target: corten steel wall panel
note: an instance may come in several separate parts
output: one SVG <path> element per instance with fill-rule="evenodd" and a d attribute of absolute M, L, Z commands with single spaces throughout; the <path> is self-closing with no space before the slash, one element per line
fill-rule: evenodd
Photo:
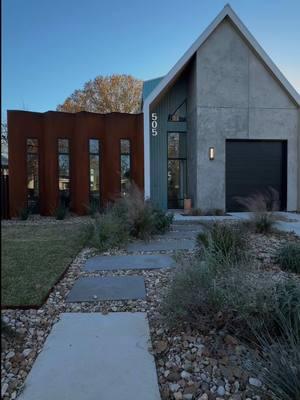
<path fill-rule="evenodd" d="M 26 207 L 27 201 L 27 166 L 26 143 L 26 138 L 37 138 L 39 141 L 39 148 L 42 149 L 43 143 L 43 115 L 38 113 L 18 112 L 8 111 L 7 118 L 8 123 L 9 141 L 8 151 L 9 157 L 9 174 L 10 178 L 9 191 L 10 213 L 11 216 L 17 216 L 22 208 Z M 41 184 L 41 180 L 44 170 L 44 166 L 42 153 L 41 151 L 39 159 L 39 171 L 40 193 L 44 190 L 44 186 Z M 40 196 L 41 208 L 43 207 L 44 196 Z"/>
<path fill-rule="evenodd" d="M 73 182 L 76 160 L 74 152 L 74 148 L 75 116 L 74 114 L 51 112 L 46 112 L 44 118 L 44 147 L 45 173 L 44 177 L 46 205 L 43 211 L 44 215 L 51 215 L 58 205 L 59 201 L 58 176 L 59 175 L 58 166 L 58 138 L 64 138 L 69 139 L 70 165 L 70 195 L 71 199 L 70 210 L 75 211 L 73 200 L 75 194 L 73 186 Z"/>
<path fill-rule="evenodd" d="M 101 180 L 100 185 L 102 202 L 104 206 L 109 202 L 120 196 L 120 138 L 131 139 L 132 179 L 142 191 L 144 175 L 143 168 L 144 163 L 143 150 L 143 114 L 131 114 L 113 113 L 104 115 L 85 112 L 74 114 L 58 112 L 37 113 L 17 111 L 9 111 L 8 115 L 9 133 L 9 157 L 10 179 L 12 183 L 10 187 L 10 208 L 12 216 L 16 216 L 19 210 L 26 205 L 27 199 L 26 137 L 35 137 L 39 138 L 40 180 L 40 211 L 42 215 L 52 215 L 58 204 L 59 197 L 58 182 L 58 138 L 66 138 L 70 139 L 70 176 L 71 210 L 80 215 L 86 214 L 89 201 L 89 156 L 88 139 L 101 139 Z"/>

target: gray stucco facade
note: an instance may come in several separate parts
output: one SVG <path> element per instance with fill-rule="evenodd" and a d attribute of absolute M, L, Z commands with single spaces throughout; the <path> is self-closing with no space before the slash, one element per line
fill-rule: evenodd
<path fill-rule="evenodd" d="M 158 135 L 150 137 L 150 164 L 151 178 L 150 182 L 151 198 L 157 205 L 167 208 L 167 135 L 170 130 L 185 129 L 187 137 L 187 191 L 186 196 L 192 199 L 193 207 L 204 209 L 226 209 L 226 186 L 225 182 L 226 160 L 226 139 L 267 140 L 287 140 L 287 210 L 295 210 L 300 208 L 300 118 L 299 105 L 269 68 L 256 51 L 241 33 L 229 17 L 225 17 L 195 52 L 163 94 L 150 107 L 150 113 L 156 113 L 158 118 Z M 167 121 L 169 114 L 186 99 L 187 105 L 186 126 L 181 128 Z M 215 148 L 215 160 L 209 160 L 208 153 L 210 146 Z"/>

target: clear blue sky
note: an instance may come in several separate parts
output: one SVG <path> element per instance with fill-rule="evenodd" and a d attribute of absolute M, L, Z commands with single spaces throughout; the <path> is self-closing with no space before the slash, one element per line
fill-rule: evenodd
<path fill-rule="evenodd" d="M 5 117 L 7 109 L 24 109 L 34 111 L 43 111 L 52 110 L 76 89 L 81 88 L 84 82 L 100 74 L 125 73 L 144 80 L 163 75 L 168 71 L 223 7 L 228 2 L 223 0 L 58 0 L 2 0 L 2 117 Z M 232 0 L 230 4 L 262 46 L 296 89 L 300 92 L 300 0 Z"/>

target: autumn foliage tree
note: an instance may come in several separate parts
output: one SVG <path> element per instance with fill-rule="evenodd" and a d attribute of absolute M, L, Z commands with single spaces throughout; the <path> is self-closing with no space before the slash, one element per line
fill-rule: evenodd
<path fill-rule="evenodd" d="M 57 111 L 72 112 L 86 111 L 100 113 L 118 112 L 131 113 L 136 113 L 140 111 L 141 101 L 142 81 L 139 80 L 129 75 L 113 75 L 109 76 L 97 76 L 96 78 L 85 83 L 83 89 L 76 90 L 65 100 L 63 104 L 57 106 Z"/>

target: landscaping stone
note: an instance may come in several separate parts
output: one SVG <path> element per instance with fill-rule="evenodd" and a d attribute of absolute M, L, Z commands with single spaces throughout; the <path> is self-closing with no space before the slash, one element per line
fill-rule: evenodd
<path fill-rule="evenodd" d="M 66 302 L 92 302 L 106 300 L 125 300 L 144 299 L 146 295 L 144 280 L 141 276 L 114 276 L 112 277 L 84 277 L 80 278 L 76 281 L 67 298 Z"/>
<path fill-rule="evenodd" d="M 188 239 L 176 239 L 172 240 L 155 240 L 148 242 L 135 242 L 128 245 L 127 250 L 129 252 L 146 252 L 165 251 L 188 250 L 193 250 L 195 247 L 195 241 Z"/>
<path fill-rule="evenodd" d="M 84 267 L 84 270 L 89 272 L 111 270 L 134 270 L 155 269 L 175 267 L 176 264 L 173 258 L 168 255 L 123 255 L 119 256 L 99 256 L 93 257 L 87 260 Z"/>
<path fill-rule="evenodd" d="M 98 400 L 103 399 L 142 400 L 160 400 L 154 360 L 148 349 L 150 340 L 148 324 L 145 313 L 115 313 L 104 315 L 93 313 L 63 313 L 58 323 L 54 326 L 25 383 L 24 389 L 18 400 L 51 400 L 55 399 L 66 400 Z"/>

